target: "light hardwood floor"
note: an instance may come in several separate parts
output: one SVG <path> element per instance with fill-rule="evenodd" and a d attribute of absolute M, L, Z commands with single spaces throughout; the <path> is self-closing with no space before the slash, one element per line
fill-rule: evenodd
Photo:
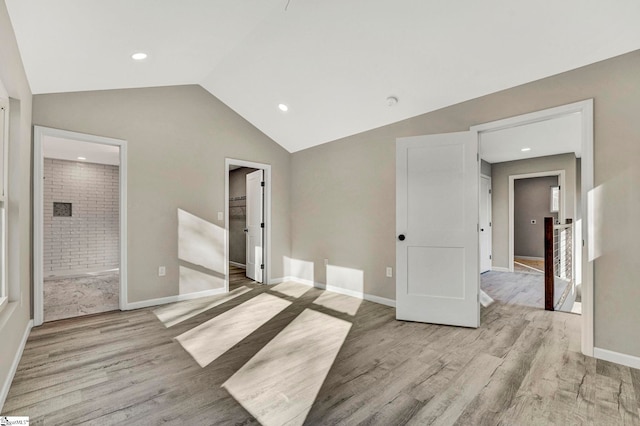
<path fill-rule="evenodd" d="M 525 273 L 540 274 L 544 275 L 544 260 L 537 260 L 514 257 L 514 271 L 517 272 Z"/>
<path fill-rule="evenodd" d="M 368 424 L 559 425 L 591 424 L 595 425 L 640 424 L 640 371 L 584 356 L 580 352 L 580 316 L 506 303 L 498 297 L 495 303 L 482 311 L 482 327 L 471 329 L 395 321 L 393 308 L 297 285 L 257 286 L 237 273 L 234 278 L 234 294 L 218 300 L 213 298 L 127 312 L 114 312 L 46 324 L 32 330 L 2 414 L 29 415 L 33 424 L 193 424 L 259 424 L 252 412 L 265 424 Z M 203 348 L 216 348 L 216 333 L 224 331 L 229 339 L 229 329 L 216 329 L 218 318 L 262 294 L 287 301 L 287 306 L 247 335 L 239 335 L 237 343 L 202 368 L 176 338 L 200 326 L 207 326 L 212 335 L 203 334 Z"/>

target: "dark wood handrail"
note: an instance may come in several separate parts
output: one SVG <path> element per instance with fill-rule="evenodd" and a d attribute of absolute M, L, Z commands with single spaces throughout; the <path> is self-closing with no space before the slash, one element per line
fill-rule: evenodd
<path fill-rule="evenodd" d="M 544 217 L 544 259 L 545 281 L 545 310 L 552 311 L 554 310 L 554 281 L 553 248 L 553 238 L 554 218 L 550 217 Z"/>

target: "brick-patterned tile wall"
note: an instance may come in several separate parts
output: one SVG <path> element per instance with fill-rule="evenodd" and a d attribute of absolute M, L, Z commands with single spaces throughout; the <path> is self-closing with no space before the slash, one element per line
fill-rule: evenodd
<path fill-rule="evenodd" d="M 116 268 L 119 264 L 119 167 L 107 165 L 44 158 L 44 275 L 71 273 Z M 53 217 L 53 202 L 72 203 L 72 217 Z"/>

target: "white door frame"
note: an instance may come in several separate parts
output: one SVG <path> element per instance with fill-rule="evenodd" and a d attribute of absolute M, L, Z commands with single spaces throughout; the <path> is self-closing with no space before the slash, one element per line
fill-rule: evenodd
<path fill-rule="evenodd" d="M 34 326 L 42 325 L 44 317 L 44 309 L 43 280 L 44 276 L 43 265 L 43 221 L 44 217 L 43 196 L 44 161 L 43 148 L 43 137 L 48 136 L 57 137 L 89 143 L 94 143 L 119 147 L 120 154 L 119 177 L 119 216 L 120 234 L 119 238 L 120 258 L 119 272 L 120 276 L 119 306 L 120 310 L 125 310 L 127 306 L 127 141 L 123 140 L 39 126 L 34 126 L 34 146 L 33 157 L 34 161 L 33 184 L 34 188 L 33 209 L 34 232 L 33 239 L 33 258 L 34 302 Z"/>
<path fill-rule="evenodd" d="M 482 185 L 482 179 L 487 179 L 489 183 L 489 187 L 490 191 L 488 195 L 488 208 L 489 212 L 488 217 L 490 226 L 489 227 L 490 236 L 489 241 L 489 251 L 491 254 L 491 262 L 489 271 L 492 270 L 492 240 L 493 236 L 492 231 L 492 177 L 481 173 L 479 183 L 481 189 Z M 479 259 L 480 268 L 482 271 L 482 257 L 480 256 Z M 482 254 L 482 242 L 480 242 L 480 255 Z M 479 198 L 480 202 L 482 202 L 481 198 L 484 194 L 480 193 Z"/>
<path fill-rule="evenodd" d="M 225 198 L 224 202 L 225 208 L 224 212 L 225 222 L 224 269 L 225 277 L 225 292 L 229 292 L 229 270 L 228 268 L 229 260 L 229 177 L 230 165 L 258 169 L 262 169 L 264 172 L 265 190 L 264 195 L 264 217 L 265 229 L 263 243 L 263 256 L 265 267 L 263 274 L 263 284 L 271 284 L 271 165 L 267 164 L 249 161 L 230 158 L 225 158 Z"/>
<path fill-rule="evenodd" d="M 560 207 L 558 213 L 558 219 L 560 223 L 564 223 L 566 218 L 565 209 L 565 195 L 566 191 L 565 180 L 565 170 L 556 170 L 513 175 L 509 176 L 509 254 L 509 272 L 514 272 L 514 266 L 515 224 L 514 226 L 515 218 L 515 201 L 514 192 L 515 180 L 542 177 L 558 177 L 558 184 L 561 188 L 560 193 Z"/>
<path fill-rule="evenodd" d="M 469 129 L 476 132 L 480 143 L 480 133 L 500 130 L 552 119 L 569 114 L 580 113 L 582 120 L 582 145 L 581 149 L 582 157 L 581 186 L 582 221 L 582 235 L 583 239 L 582 252 L 582 332 L 581 346 L 582 353 L 589 356 L 594 356 L 594 266 L 588 251 L 593 236 L 588 232 L 593 219 L 587 209 L 588 197 L 594 186 L 594 123 L 593 98 L 582 101 L 488 123 L 473 126 Z"/>

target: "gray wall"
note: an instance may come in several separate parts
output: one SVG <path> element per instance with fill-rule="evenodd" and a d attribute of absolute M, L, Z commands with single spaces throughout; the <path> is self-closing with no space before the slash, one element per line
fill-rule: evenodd
<path fill-rule="evenodd" d="M 394 299 L 395 280 L 384 276 L 384 266 L 395 266 L 395 139 L 401 137 L 467 130 L 471 126 L 591 98 L 595 98 L 595 184 L 599 189 L 597 214 L 602 224 L 600 244 L 603 253 L 595 262 L 595 342 L 597 347 L 640 356 L 640 342 L 636 331 L 640 318 L 640 311 L 637 307 L 640 297 L 640 263 L 635 258 L 640 249 L 640 199 L 638 189 L 640 185 L 640 120 L 636 118 L 640 105 L 640 50 L 619 57 L 493 94 L 295 153 L 292 157 L 292 257 L 308 263 L 318 281 L 325 281 L 322 259 L 326 258 L 338 265 L 363 271 L 365 292 Z"/>
<path fill-rule="evenodd" d="M 64 275 L 117 268 L 119 264 L 119 166 L 45 158 L 44 162 L 43 207 L 44 218 L 43 235 L 43 264 L 44 276 L 53 275 Z M 54 216 L 53 207 L 54 202 L 72 203 L 72 217 Z"/>
<path fill-rule="evenodd" d="M 523 174 L 561 170 L 565 170 L 565 183 L 563 188 L 564 204 L 563 210 L 566 218 L 575 218 L 575 192 L 576 158 L 574 154 L 560 154 L 562 155 L 549 156 L 508 162 L 494 163 L 492 167 L 492 235 L 493 267 L 509 268 L 509 176 Z"/>
<path fill-rule="evenodd" d="M 229 215 L 229 260 L 241 264 L 246 264 L 246 236 L 244 229 L 246 226 L 246 198 L 243 200 L 233 200 L 236 198 L 246 197 L 246 175 L 258 169 L 246 168 L 245 167 L 229 171 L 229 204 L 230 208 Z"/>
<path fill-rule="evenodd" d="M 1 387 L 9 377 L 10 367 L 16 355 L 30 318 L 31 294 L 31 124 L 32 96 L 23 66 L 15 37 L 4 1 L 0 1 L 0 78 L 10 97 L 9 159 L 8 218 L 9 225 L 8 234 L 8 274 L 9 304 L 0 313 L 0 379 Z"/>
<path fill-rule="evenodd" d="M 217 220 L 217 212 L 224 212 L 225 157 L 270 164 L 272 168 L 272 278 L 282 277 L 282 259 L 290 252 L 289 208 L 290 154 L 221 102 L 199 86 L 174 86 L 168 87 L 39 95 L 34 97 L 33 124 L 127 140 L 128 147 L 128 301 L 133 302 L 175 295 L 193 289 L 202 290 L 198 283 L 219 282 L 221 274 L 224 221 Z M 198 243 L 209 243 L 199 238 L 182 238 L 188 246 L 180 246 L 181 256 L 179 260 L 179 235 L 203 236 L 199 227 L 219 239 L 210 244 L 220 259 L 205 259 Z M 198 259 L 210 260 L 218 266 L 215 271 L 209 264 L 196 264 Z M 166 277 L 157 277 L 159 265 L 166 265 Z"/>
<path fill-rule="evenodd" d="M 514 255 L 519 256 L 544 258 L 544 217 L 553 217 L 556 221 L 559 214 L 550 212 L 550 186 L 558 186 L 558 176 L 518 179 L 514 181 Z M 536 223 L 532 224 L 533 219 Z"/>

